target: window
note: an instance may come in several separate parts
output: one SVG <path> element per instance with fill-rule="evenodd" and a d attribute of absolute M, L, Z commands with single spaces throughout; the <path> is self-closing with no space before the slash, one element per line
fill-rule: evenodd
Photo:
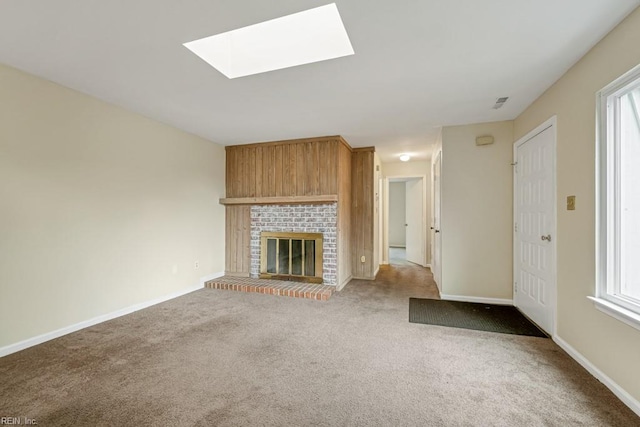
<path fill-rule="evenodd" d="M 631 325 L 640 329 L 640 65 L 633 70 L 616 80 L 598 93 L 598 233 L 597 244 L 598 270 L 596 298 L 593 298 L 598 308 Z"/>

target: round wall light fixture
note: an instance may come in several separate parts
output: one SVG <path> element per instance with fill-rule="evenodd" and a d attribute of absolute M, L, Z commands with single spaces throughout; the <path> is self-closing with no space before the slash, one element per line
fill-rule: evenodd
<path fill-rule="evenodd" d="M 409 161 L 410 159 L 410 155 L 406 154 L 404 154 L 399 157 L 400 161 L 405 162 Z"/>

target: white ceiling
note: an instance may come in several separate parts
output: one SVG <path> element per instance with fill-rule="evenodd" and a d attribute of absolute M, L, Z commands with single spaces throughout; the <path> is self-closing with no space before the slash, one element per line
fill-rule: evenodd
<path fill-rule="evenodd" d="M 1 0 L 0 5 L 0 62 L 26 71 L 172 125 L 224 145 L 340 134 L 354 147 L 375 146 L 384 161 L 394 161 L 401 152 L 414 153 L 414 159 L 427 159 L 439 126 L 512 119 L 520 113 L 622 19 L 640 4 L 639 0 L 336 0 L 356 55 L 272 72 L 229 80 L 181 45 L 186 42 L 330 3 L 332 0 L 106 0 Z M 501 110 L 492 110 L 497 97 L 511 97 Z"/>

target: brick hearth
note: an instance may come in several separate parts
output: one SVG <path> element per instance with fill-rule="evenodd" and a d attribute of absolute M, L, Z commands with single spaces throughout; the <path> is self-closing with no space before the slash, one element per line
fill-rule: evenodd
<path fill-rule="evenodd" d="M 261 279 L 227 276 L 222 277 L 205 283 L 205 288 L 229 290 L 244 292 L 252 292 L 279 296 L 283 296 L 312 299 L 324 301 L 328 300 L 335 290 L 335 286 L 275 280 L 271 279 Z"/>

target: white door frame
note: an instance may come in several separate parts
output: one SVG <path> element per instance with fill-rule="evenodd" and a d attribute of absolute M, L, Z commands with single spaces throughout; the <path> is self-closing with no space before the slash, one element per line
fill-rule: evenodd
<path fill-rule="evenodd" d="M 432 184 L 431 199 L 431 223 L 430 232 L 431 246 L 431 268 L 438 290 L 442 291 L 441 277 L 442 273 L 442 250 L 441 245 L 442 239 L 441 235 L 442 221 L 441 215 L 442 209 L 442 150 L 439 150 L 434 158 L 431 169 L 431 180 Z M 439 162 L 439 176 L 436 181 L 435 167 Z M 440 262 L 436 264 L 436 252 L 438 252 L 438 258 Z M 436 204 L 436 195 L 439 199 Z M 435 223 L 437 217 L 439 224 Z M 436 215 L 436 207 L 439 209 Z M 436 244 L 439 240 L 440 245 Z M 436 192 L 436 186 L 439 187 Z M 436 230 L 439 226 L 439 228 L 436 234 Z"/>
<path fill-rule="evenodd" d="M 515 231 L 516 224 L 518 217 L 517 207 L 518 193 L 518 174 L 516 174 L 518 149 L 525 143 L 544 131 L 551 128 L 552 136 L 552 198 L 553 202 L 551 236 L 553 237 L 550 243 L 551 249 L 551 282 L 549 288 L 552 321 L 551 319 L 552 328 L 550 332 L 554 338 L 557 334 L 557 211 L 558 207 L 557 194 L 557 116 L 553 116 L 518 140 L 514 143 L 513 152 L 513 162 L 514 167 L 513 174 L 513 264 L 513 297 L 514 305 L 516 305 L 516 286 L 518 270 L 517 266 L 518 262 L 518 235 Z"/>
<path fill-rule="evenodd" d="M 380 265 L 388 264 L 385 261 L 385 255 L 384 244 L 385 234 L 384 236 L 385 228 L 385 223 L 387 215 L 384 211 L 385 202 L 384 195 L 385 194 L 384 187 L 384 180 L 380 174 L 377 184 L 378 194 L 377 200 L 378 210 L 378 244 L 379 250 L 377 263 Z"/>
<path fill-rule="evenodd" d="M 386 176 L 384 179 L 384 235 L 384 247 L 382 248 L 384 265 L 389 263 L 389 250 L 388 237 L 389 225 L 388 221 L 389 217 L 389 184 L 390 180 L 405 179 L 403 180 L 417 179 L 422 181 L 422 231 L 421 236 L 423 251 L 422 267 L 428 267 L 427 252 L 426 246 L 427 242 L 427 231 L 428 227 L 427 222 L 427 186 L 426 188 L 427 179 L 427 175 L 395 175 L 393 176 Z"/>

